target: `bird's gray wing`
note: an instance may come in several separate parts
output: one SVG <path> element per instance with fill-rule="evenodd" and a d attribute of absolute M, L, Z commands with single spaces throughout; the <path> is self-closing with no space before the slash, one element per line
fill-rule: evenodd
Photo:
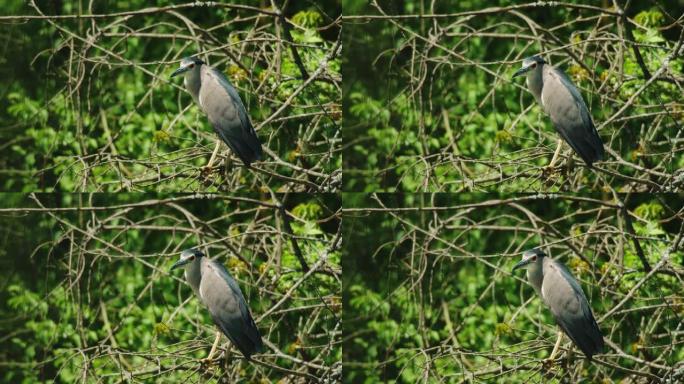
<path fill-rule="evenodd" d="M 206 113 L 216 132 L 221 138 L 246 165 L 250 165 L 254 161 L 260 159 L 262 152 L 261 145 L 244 106 L 236 90 L 222 73 L 211 67 L 203 65 L 201 75 L 201 86 L 199 94 L 199 103 L 202 110 Z"/>
<path fill-rule="evenodd" d="M 209 310 L 214 321 L 243 354 L 247 358 L 262 349 L 262 342 L 260 334 L 252 317 L 243 295 L 237 283 L 221 264 L 203 257 L 201 268 L 202 277 L 199 290 L 202 300 Z"/>
<path fill-rule="evenodd" d="M 603 144 L 594 125 L 588 109 L 579 91 L 561 70 L 548 66 L 544 66 L 544 83 L 541 97 L 544 110 L 550 117 L 556 129 L 564 139 L 587 164 L 591 166 L 594 162 L 602 159 L 604 152 Z"/>
<path fill-rule="evenodd" d="M 593 355 L 602 351 L 603 347 L 603 337 L 594 318 L 588 301 L 579 284 L 563 265 L 549 258 L 544 258 L 544 275 L 541 292 L 545 304 L 549 307 L 557 322 L 568 336 L 584 353 L 590 360 Z"/>

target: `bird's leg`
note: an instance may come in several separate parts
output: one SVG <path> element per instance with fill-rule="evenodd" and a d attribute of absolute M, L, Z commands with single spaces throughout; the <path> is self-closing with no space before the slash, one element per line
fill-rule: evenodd
<path fill-rule="evenodd" d="M 548 165 L 547 167 L 552 169 L 557 161 L 561 151 L 563 142 L 562 139 L 558 139 L 558 144 L 551 161 Z"/>
<path fill-rule="evenodd" d="M 561 139 L 558 139 L 558 144 L 550 163 L 542 169 L 542 176 L 545 178 L 549 178 L 555 171 L 555 170 L 554 166 L 557 161 L 561 151 L 563 142 Z"/>
<path fill-rule="evenodd" d="M 548 359 L 549 361 L 553 361 L 557 353 L 561 343 L 563 336 L 563 332 L 559 328 L 558 333 L 558 337 L 554 347 Z"/>
<path fill-rule="evenodd" d="M 211 171 L 211 169 L 219 150 L 221 145 L 221 140 L 217 139 L 215 148 L 208 162 L 203 168 L 207 171 Z"/>
<path fill-rule="evenodd" d="M 211 362 L 213 355 L 214 354 L 216 349 L 218 346 L 221 336 L 221 331 L 219 330 L 217 330 L 216 338 L 211 349 L 207 358 L 203 359 L 204 362 Z"/>

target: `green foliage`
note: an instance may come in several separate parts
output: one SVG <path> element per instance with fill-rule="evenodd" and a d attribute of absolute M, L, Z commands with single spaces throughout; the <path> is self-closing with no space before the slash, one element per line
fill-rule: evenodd
<path fill-rule="evenodd" d="M 310 203 L 297 205 L 293 210 L 293 214 L 298 217 L 308 220 L 314 220 L 320 218 L 323 212 L 323 210 L 321 206 L 314 202 Z"/>
<path fill-rule="evenodd" d="M 634 21 L 642 26 L 652 28 L 656 28 L 664 24 L 664 15 L 657 9 L 653 8 L 647 11 L 642 11 L 634 16 Z"/>
<path fill-rule="evenodd" d="M 309 28 L 314 28 L 319 26 L 323 24 L 323 18 L 321 14 L 315 10 L 307 10 L 305 11 L 301 11 L 295 14 L 292 18 L 292 22 L 302 27 Z"/>
<path fill-rule="evenodd" d="M 587 187 L 593 189 L 636 190 L 664 188 L 684 164 L 684 152 L 676 139 L 684 120 L 681 115 L 681 91 L 673 81 L 654 81 L 642 90 L 647 80 L 630 44 L 618 41 L 625 29 L 615 17 L 561 5 L 542 4 L 519 11 L 541 27 L 553 31 L 553 38 L 541 35 L 516 13 L 483 11 L 494 4 L 479 1 L 405 2 L 348 0 L 344 9 L 354 15 L 399 14 L 403 15 L 436 14 L 454 16 L 433 18 L 355 19 L 346 26 L 344 67 L 354 68 L 343 73 L 347 89 L 344 93 L 345 134 L 351 141 L 344 151 L 345 191 L 436 191 L 457 192 L 463 190 L 546 191 L 577 191 Z M 578 86 L 586 101 L 604 143 L 626 162 L 616 162 L 610 151 L 601 167 L 609 168 L 611 174 L 600 178 L 596 172 L 583 172 L 579 157 L 560 172 L 549 175 L 542 170 L 553 154 L 558 136 L 549 119 L 538 106 L 525 109 L 536 101 L 523 89 L 524 81 L 510 77 L 521 58 L 541 52 L 551 64 L 563 69 Z M 631 27 L 645 65 L 651 76 L 662 66 L 666 57 L 672 57 L 669 63 L 672 74 L 681 73 L 684 61 L 672 54 L 680 34 L 668 32 L 663 26 L 676 22 L 660 7 L 631 2 L 627 16 L 637 24 Z M 638 96 L 617 120 L 611 118 L 638 92 Z M 665 175 L 652 185 L 653 173 L 641 169 L 657 169 Z M 459 16 L 459 12 L 482 11 L 479 15 Z M 565 157 L 573 153 L 565 143 Z M 638 180 L 639 188 L 626 180 Z M 502 6 L 509 6 L 511 2 L 498 2 Z M 669 15 L 680 14 L 671 8 Z"/>
<path fill-rule="evenodd" d="M 15 284 L 9 286 L 7 289 L 9 296 L 7 303 L 11 309 L 16 310 L 22 313 L 37 311 L 44 314 L 47 310 L 47 306 L 43 301 L 42 303 L 36 293 L 23 290 L 21 286 Z"/>
<path fill-rule="evenodd" d="M 249 170 L 237 165 L 234 154 L 224 146 L 226 168 L 205 177 L 199 172 L 210 156 L 217 137 L 205 115 L 195 105 L 183 112 L 192 100 L 182 88 L 182 80 L 167 78 L 178 58 L 199 52 L 203 58 L 226 74 L 237 89 L 255 126 L 268 119 L 300 88 L 305 80 L 285 40 L 275 17 L 252 11 L 221 7 L 217 5 L 199 6 L 178 10 L 187 21 L 167 12 L 130 16 L 118 23 L 96 18 L 86 29 L 82 20 L 71 18 L 2 24 L 2 35 L 7 37 L 3 56 L 14 59 L 0 67 L 0 74 L 9 81 L 0 108 L 1 140 L 7 144 L 0 165 L 5 172 L 0 184 L 3 190 L 30 192 L 35 191 L 100 191 L 139 190 L 182 191 L 253 190 L 267 188 L 277 191 L 333 190 L 339 188 L 331 174 L 341 168 L 339 133 L 341 123 L 339 82 L 341 78 L 339 58 L 329 55 L 340 27 L 335 24 L 340 9 L 337 1 L 325 1 L 310 9 L 304 4 L 292 4 L 283 12 L 299 27 L 293 29 L 292 38 L 307 71 L 312 74 L 327 60 L 325 70 L 318 75 L 327 81 L 312 81 L 257 133 L 262 144 L 283 162 L 265 154 L 259 167 Z M 67 2 L 40 4 L 46 14 L 133 12 L 153 5 L 141 0 L 105 5 L 99 3 L 87 10 Z M 16 13 L 35 14 L 34 8 L 16 6 Z M 190 35 L 201 37 L 201 44 L 185 44 Z M 204 34 L 188 30 L 188 25 L 200 26 Z M 228 37 L 231 45 L 218 47 Z M 246 2 L 260 8 L 261 2 Z M 257 24 L 245 20 L 259 19 Z M 298 183 L 305 178 L 310 184 Z"/>
<path fill-rule="evenodd" d="M 640 365 L 632 358 L 624 358 L 610 352 L 611 346 L 598 358 L 610 364 L 586 364 L 576 348 L 572 358 L 559 366 L 548 368 L 543 363 L 554 345 L 556 332 L 553 315 L 529 286 L 518 279 L 525 279 L 524 272 L 510 273 L 523 250 L 545 244 L 552 257 L 563 262 L 580 282 L 606 338 L 633 357 L 644 356 L 653 353 L 663 357 L 662 364 L 670 368 L 684 357 L 684 350 L 675 346 L 682 338 L 674 335 L 665 344 L 658 338 L 673 334 L 680 322 L 682 250 L 672 252 L 673 242 L 681 231 L 682 195 L 632 194 L 627 205 L 627 210 L 637 216 L 633 221 L 642 249 L 653 267 L 668 253 L 673 272 L 648 275 L 631 245 L 633 240 L 625 231 L 619 208 L 609 208 L 613 196 L 583 195 L 586 201 L 574 202 L 574 195 L 564 195 L 424 194 L 383 194 L 373 195 L 346 193 L 343 206 L 349 210 L 343 225 L 343 237 L 354 239 L 345 244 L 343 266 L 345 343 L 343 348 L 345 383 L 402 382 L 448 382 L 470 376 L 474 382 L 518 383 L 542 381 L 547 382 L 616 382 L 629 379 L 630 373 L 612 366 L 635 369 Z M 659 378 L 667 374 L 666 370 L 657 370 Z"/>
<path fill-rule="evenodd" d="M 10 256 L 1 253 L 0 261 L 8 277 L 0 292 L 0 332 L 7 336 L 0 339 L 1 382 L 77 381 L 83 379 L 116 382 L 124 375 L 143 381 L 204 381 L 213 375 L 250 382 L 275 382 L 288 376 L 282 369 L 299 370 L 304 368 L 291 357 L 315 356 L 315 364 L 330 368 L 341 360 L 341 336 L 331 312 L 339 316 L 341 287 L 338 281 L 340 254 L 329 242 L 338 232 L 339 219 L 325 214 L 339 211 L 339 200 L 331 195 L 312 196 L 292 194 L 284 204 L 287 211 L 298 214 L 293 227 L 303 255 L 312 264 L 327 254 L 327 262 L 321 266 L 327 273 L 315 273 L 302 282 L 303 268 L 290 249 L 291 237 L 276 229 L 283 226 L 277 209 L 220 196 L 177 197 L 176 201 L 164 203 L 165 196 L 130 194 L 58 195 L 37 195 L 38 202 L 47 207 L 105 207 L 98 211 L 46 211 L 17 215 L 5 214 L 0 223 L 0 250 L 13 250 Z M 255 318 L 262 316 L 278 303 L 278 307 L 257 323 L 263 337 L 283 352 L 296 343 L 299 347 L 286 357 L 266 351 L 258 359 L 281 368 L 275 369 L 247 363 L 236 355 L 234 347 L 228 365 L 205 368 L 196 360 L 206 357 L 214 337 L 211 315 L 183 281 L 182 271 L 169 269 L 181 249 L 197 245 L 208 251 L 208 255 L 224 264 L 240 285 Z M 37 208 L 34 200 L 18 195 L 5 195 L 0 208 Z M 306 368 L 315 377 L 326 373 Z M 258 202 L 258 196 L 242 196 Z M 283 297 L 297 283 L 298 288 Z"/>

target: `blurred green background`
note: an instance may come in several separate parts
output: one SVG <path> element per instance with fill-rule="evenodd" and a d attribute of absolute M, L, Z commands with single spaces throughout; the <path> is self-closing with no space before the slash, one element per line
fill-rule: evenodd
<path fill-rule="evenodd" d="M 614 2 L 624 8 L 626 1 L 565 2 L 455 1 L 432 1 L 422 0 L 388 1 L 344 0 L 345 21 L 343 70 L 344 86 L 343 114 L 345 118 L 344 191 L 512 191 L 546 191 L 611 190 L 650 191 L 683 189 L 684 146 L 681 137 L 684 120 L 682 90 L 684 60 L 673 52 L 682 39 L 684 1 L 630 1 L 626 21 L 615 16 Z M 607 154 L 598 172 L 587 170 L 577 155 L 572 165 L 564 160 L 561 172 L 546 176 L 541 168 L 550 162 L 559 135 L 527 89 L 522 78 L 510 79 L 525 57 L 539 53 L 566 72 L 580 90 L 598 127 L 619 111 L 669 59 L 667 70 L 645 88 L 625 111 L 599 130 L 603 142 L 614 152 Z M 631 43 L 636 42 L 649 76 L 639 66 Z M 573 5 L 586 5 L 597 9 L 575 9 Z M 566 143 L 564 153 L 566 158 L 573 152 Z M 419 18 L 415 16 L 435 14 L 443 16 Z"/>
<path fill-rule="evenodd" d="M 225 195 L 179 196 L 123 194 L 30 195 L 4 194 L 0 203 L 0 267 L 4 274 L 0 284 L 0 381 L 10 383 L 61 382 L 259 382 L 335 380 L 341 377 L 341 275 L 339 245 L 341 199 L 333 195 L 281 195 L 272 199 L 257 195 L 236 197 Z M 258 363 L 247 363 L 224 336 L 221 346 L 231 349 L 230 357 L 212 368 L 200 365 L 199 359 L 207 357 L 216 329 L 208 312 L 186 283 L 181 270 L 169 271 L 182 249 L 200 245 L 207 255 L 224 264 L 242 288 L 267 348 L 253 357 Z M 306 277 L 290 240 L 295 239 L 307 265 L 315 271 Z M 288 234 L 278 209 L 272 205 L 282 203 L 291 218 L 292 235 Z"/>
<path fill-rule="evenodd" d="M 345 194 L 343 233 L 354 240 L 345 244 L 343 261 L 344 351 L 343 357 L 345 382 L 352 383 L 495 383 L 542 383 L 581 382 L 592 383 L 681 381 L 684 339 L 680 330 L 684 313 L 682 283 L 684 276 L 683 207 L 684 195 L 641 195 L 621 196 L 622 201 L 600 195 L 415 194 Z M 603 355 L 594 356 L 595 363 L 588 363 L 577 348 L 571 357 L 550 368 L 542 363 L 555 344 L 557 328 L 551 314 L 527 283 L 524 271 L 510 272 L 524 250 L 543 245 L 550 256 L 564 263 L 581 284 L 607 342 Z M 646 273 L 633 241 L 637 239 L 646 260 L 655 273 Z M 625 204 L 633 232 L 618 206 Z M 572 345 L 566 336 L 564 346 Z"/>
<path fill-rule="evenodd" d="M 341 32 L 341 5 L 338 0 L 289 2 L 284 14 L 291 27 L 292 43 L 286 42 L 286 33 L 269 1 L 257 0 L 232 4 L 189 2 L 171 10 L 167 1 L 37 1 L 7 0 L 0 5 L 0 16 L 33 15 L 111 15 L 106 17 L 24 19 L 16 17 L 0 22 L 0 142 L 0 189 L 7 191 L 172 191 L 226 191 L 268 189 L 276 191 L 333 191 L 338 189 L 341 176 L 340 130 L 341 118 L 340 64 L 334 48 Z M 245 103 L 263 146 L 270 151 L 253 170 L 247 170 L 231 159 L 223 170 L 204 178 L 199 168 L 207 163 L 217 137 L 206 117 L 192 101 L 179 78 L 169 79 L 182 57 L 197 54 L 228 76 Z M 325 63 L 317 77 L 295 95 L 305 80 L 294 59 L 291 47 L 296 47 L 305 71 L 311 76 Z M 282 111 L 263 127 L 259 125 L 283 107 Z M 143 11 L 147 13 L 123 15 L 117 13 Z M 223 152 L 235 159 L 224 144 Z"/>

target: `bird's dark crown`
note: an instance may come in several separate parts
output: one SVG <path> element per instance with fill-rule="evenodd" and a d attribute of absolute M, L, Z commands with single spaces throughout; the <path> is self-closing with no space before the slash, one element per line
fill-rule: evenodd
<path fill-rule="evenodd" d="M 183 61 L 192 61 L 194 64 L 199 65 L 204 65 L 205 63 L 200 59 L 194 56 L 191 56 L 183 58 Z"/>
<path fill-rule="evenodd" d="M 193 255 L 196 257 L 203 257 L 204 255 L 202 252 L 195 248 L 191 248 L 183 251 L 182 254 L 187 255 Z"/>
<path fill-rule="evenodd" d="M 525 61 L 529 61 L 529 62 L 533 61 L 539 64 L 546 64 L 546 63 L 543 58 L 537 55 L 533 55 L 535 56 L 531 56 L 525 59 Z"/>
<path fill-rule="evenodd" d="M 535 255 L 539 257 L 545 257 L 546 255 L 541 249 L 537 248 L 533 248 L 525 252 L 525 255 Z"/>

